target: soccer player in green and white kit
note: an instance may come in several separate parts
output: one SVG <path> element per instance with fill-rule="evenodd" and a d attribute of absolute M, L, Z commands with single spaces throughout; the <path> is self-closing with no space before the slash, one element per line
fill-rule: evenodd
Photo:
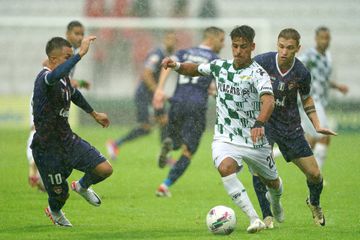
<path fill-rule="evenodd" d="M 274 214 L 279 220 L 283 219 L 283 211 L 280 201 L 282 193 L 282 184 L 272 157 L 271 148 L 264 134 L 264 124 L 270 116 L 274 107 L 274 100 L 270 78 L 263 68 L 251 59 L 251 54 L 255 47 L 254 39 L 255 33 L 251 27 L 244 25 L 233 29 L 230 35 L 232 40 L 232 51 L 234 59 L 230 60 L 215 60 L 210 63 L 205 64 L 183 63 L 176 62 L 169 58 L 165 58 L 162 63 L 165 68 L 171 67 L 181 74 L 191 76 L 211 76 L 215 78 L 218 92 L 216 97 L 217 117 L 215 128 L 215 133 L 212 147 L 213 161 L 221 176 L 225 189 L 234 202 L 250 218 L 250 224 L 246 231 L 253 233 L 264 229 L 265 225 L 259 218 L 249 198 L 243 185 L 236 175 L 241 169 L 243 165 L 242 161 L 246 162 L 251 172 L 260 176 L 268 186 L 269 192 L 268 196 L 274 210 Z"/>
<path fill-rule="evenodd" d="M 326 114 L 326 108 L 328 105 L 328 96 L 330 88 L 334 88 L 344 94 L 348 93 L 348 86 L 331 81 L 332 67 L 332 61 L 330 53 L 328 49 L 330 42 L 330 31 L 327 27 L 321 26 L 316 29 L 315 36 L 316 46 L 307 50 L 299 56 L 299 60 L 305 65 L 312 75 L 311 88 L 310 96 L 311 94 L 316 108 L 320 123 L 324 127 L 329 127 L 328 120 Z M 316 132 L 304 111 L 300 111 L 302 124 L 304 130 L 307 135 L 307 139 L 312 147 L 316 160 L 321 170 L 327 155 L 328 147 L 330 143 L 330 136 L 319 134 Z"/>

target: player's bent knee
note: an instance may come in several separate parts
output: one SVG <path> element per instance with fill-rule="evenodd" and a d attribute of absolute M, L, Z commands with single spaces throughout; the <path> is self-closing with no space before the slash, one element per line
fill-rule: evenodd
<path fill-rule="evenodd" d="M 308 173 L 307 176 L 308 174 L 308 179 L 310 182 L 317 183 L 321 182 L 322 178 L 321 174 L 319 169 L 318 169 L 316 170 L 315 170 L 311 172 Z"/>
<path fill-rule="evenodd" d="M 239 170 L 239 166 L 235 163 L 234 164 L 234 160 L 225 159 L 225 160 L 219 165 L 218 170 L 221 176 L 224 177 L 232 174 L 237 172 Z"/>
<path fill-rule="evenodd" d="M 277 179 L 273 180 L 265 180 L 265 184 L 266 182 L 267 187 L 274 189 L 278 189 L 280 186 L 280 181 L 278 177 Z"/>
<path fill-rule="evenodd" d="M 192 159 L 191 158 L 193 154 L 186 145 L 183 145 L 182 147 L 183 151 L 182 149 L 182 154 L 188 158 L 188 159 Z"/>

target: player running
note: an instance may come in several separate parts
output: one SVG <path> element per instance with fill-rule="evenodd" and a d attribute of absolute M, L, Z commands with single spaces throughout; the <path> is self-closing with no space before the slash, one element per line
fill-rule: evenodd
<path fill-rule="evenodd" d="M 317 112 L 321 126 L 329 127 L 328 120 L 326 113 L 326 108 L 328 105 L 329 92 L 330 88 L 334 88 L 344 94 L 348 93 L 348 88 L 346 85 L 334 82 L 331 78 L 332 72 L 332 61 L 330 53 L 328 49 L 330 42 L 330 30 L 326 27 L 322 26 L 318 28 L 317 27 L 315 36 L 316 46 L 309 49 L 298 57 L 311 73 L 312 78 L 310 95 L 312 96 Z M 307 139 L 313 149 L 315 158 L 321 170 L 323 166 L 326 158 L 327 157 L 328 147 L 330 143 L 330 136 L 319 134 L 315 131 L 311 123 L 302 110 L 301 115 L 302 125 L 306 134 Z"/>
<path fill-rule="evenodd" d="M 150 113 L 149 109 L 152 105 L 152 100 L 155 89 L 156 89 L 161 69 L 161 62 L 164 57 L 172 54 L 175 49 L 176 41 L 176 34 L 172 31 L 167 31 L 163 37 L 162 46 L 159 47 L 150 51 L 145 61 L 145 68 L 141 77 L 142 79 L 136 91 L 135 97 L 135 101 L 137 112 L 137 120 L 140 125 L 132 130 L 124 136 L 116 140 L 108 140 L 106 144 L 109 156 L 113 161 L 117 158 L 119 151 L 119 147 L 125 143 L 146 135 L 150 133 L 151 129 Z M 166 135 L 168 118 L 164 108 L 154 110 L 155 120 L 160 124 L 161 140 L 162 142 Z"/>
<path fill-rule="evenodd" d="M 272 157 L 271 147 L 264 133 L 264 124 L 270 116 L 274 107 L 274 101 L 271 83 L 268 75 L 261 66 L 251 59 L 252 52 L 255 48 L 254 38 L 255 32 L 251 27 L 244 25 L 233 29 L 231 33 L 233 60 L 215 60 L 210 63 L 200 64 L 176 62 L 169 58 L 163 60 L 164 67 L 174 68 L 178 73 L 189 76 L 212 76 L 216 79 L 217 91 L 216 103 L 217 111 L 217 116 L 214 139 L 212 145 L 212 152 L 214 164 L 221 176 L 225 189 L 234 202 L 250 218 L 250 224 L 247 230 L 250 234 L 265 229 L 265 224 L 260 220 L 249 198 L 243 185 L 236 175 L 243 166 L 242 160 L 246 162 L 251 172 L 262 177 L 269 188 L 268 196 L 271 201 L 275 216 L 281 221 L 283 217 L 283 211 L 280 201 L 282 193 L 282 184 Z"/>
<path fill-rule="evenodd" d="M 182 148 L 182 154 L 178 160 L 169 172 L 168 176 L 158 188 L 156 192 L 156 196 L 163 196 L 167 197 L 171 196 L 169 189 L 184 173 L 189 165 L 199 145 L 201 137 L 206 128 L 206 118 L 208 94 L 208 90 L 213 81 L 213 77 L 194 77 L 178 75 L 177 84 L 174 95 L 170 99 L 171 106 L 169 112 L 168 135 L 164 140 L 158 162 L 160 168 L 165 167 L 168 157 L 167 155 L 170 151 Z M 203 35 L 203 40 L 199 46 L 178 51 L 173 58 L 178 62 L 208 63 L 215 59 L 219 58 L 217 55 L 224 46 L 224 31 L 216 27 L 209 27 L 204 30 Z M 154 95 L 154 105 L 155 109 L 159 109 L 163 108 L 165 95 L 164 94 L 164 86 L 167 78 L 172 69 L 168 69 L 161 72 L 159 83 Z"/>
<path fill-rule="evenodd" d="M 320 203 L 320 197 L 323 187 L 323 179 L 311 149 L 304 136 L 304 132 L 301 126 L 300 117 L 297 102 L 297 97 L 299 93 L 303 104 L 304 110 L 317 132 L 322 134 L 331 135 L 336 135 L 336 133 L 320 125 L 312 97 L 310 95 L 310 91 L 311 75 L 304 65 L 295 57 L 300 48 L 300 34 L 294 29 L 288 28 L 282 30 L 279 34 L 277 43 L 278 51 L 262 54 L 255 57 L 254 60 L 264 68 L 270 76 L 275 98 L 275 109 L 266 125 L 266 134 L 272 146 L 275 142 L 287 162 L 292 162 L 305 174 L 309 191 L 309 197 L 305 200 L 312 213 L 315 223 L 322 226 L 325 226 L 325 218 Z M 257 194 L 264 218 L 272 215 L 269 207 L 269 203 L 265 195 L 267 191 L 264 185 L 256 175 L 253 179 L 254 188 Z M 268 226 L 272 227 L 271 221 Z"/>

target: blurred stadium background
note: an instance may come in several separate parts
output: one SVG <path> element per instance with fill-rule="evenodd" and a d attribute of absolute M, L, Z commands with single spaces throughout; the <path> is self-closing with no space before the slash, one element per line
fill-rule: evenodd
<path fill-rule="evenodd" d="M 255 28 L 257 48 L 255 54 L 276 49 L 277 32 L 286 27 L 295 27 L 301 34 L 302 51 L 314 45 L 314 29 L 320 25 L 324 25 L 330 28 L 332 35 L 330 50 L 334 61 L 334 79 L 348 85 L 351 90 L 346 97 L 332 91 L 331 97 L 330 112 L 338 124 L 339 130 L 360 131 L 360 86 L 359 82 L 360 50 L 360 2 L 356 0 L 320 0 L 316 1 L 310 0 L 297 1 L 293 0 L 259 0 L 255 1 L 235 0 L 111 0 L 34 0 L 30 1 L 14 0 L 0 0 L 0 42 L 1 48 L 0 71 L 0 126 L 29 127 L 29 103 L 34 80 L 41 67 L 41 63 L 46 57 L 44 48 L 47 41 L 54 36 L 64 36 L 67 23 L 73 20 L 79 20 L 84 24 L 87 34 L 95 34 L 98 38 L 91 51 L 76 67 L 75 79 L 84 79 L 91 82 L 92 88 L 84 93 L 96 109 L 109 113 L 113 122 L 121 124 L 134 124 L 133 97 L 142 67 L 142 62 L 148 51 L 159 43 L 159 38 L 164 29 L 177 29 L 179 39 L 179 48 L 186 47 L 199 43 L 201 30 L 210 25 L 220 26 L 228 32 L 236 25 L 246 24 Z M 72 118 L 73 122 L 87 124 L 87 118 L 82 113 L 74 112 Z M 230 40 L 226 39 L 226 46 L 220 54 L 223 58 L 231 57 Z M 215 113 L 209 110 L 209 117 L 211 120 Z M 170 83 L 168 90 L 170 94 L 173 87 Z M 209 107 L 213 107 L 212 101 Z"/>

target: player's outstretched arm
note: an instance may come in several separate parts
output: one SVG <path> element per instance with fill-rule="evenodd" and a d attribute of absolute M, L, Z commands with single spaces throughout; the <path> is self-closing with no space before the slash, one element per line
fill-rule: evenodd
<path fill-rule="evenodd" d="M 79 52 L 77 53 L 81 56 L 79 57 L 82 57 L 88 52 L 90 45 L 96 38 L 96 36 L 87 36 L 86 38 L 85 36 L 81 43 Z"/>
<path fill-rule="evenodd" d="M 347 94 L 347 93 L 349 90 L 347 85 L 338 83 L 331 81 L 330 84 L 331 87 L 337 89 L 339 91 L 343 94 Z"/>
<path fill-rule="evenodd" d="M 260 139 L 264 136 L 265 132 L 264 127 L 265 122 L 269 119 L 273 111 L 274 107 L 274 96 L 271 94 L 263 94 L 260 99 L 261 101 L 261 107 L 259 115 L 256 120 L 254 125 L 251 129 L 251 137 L 253 142 L 256 143 L 258 139 Z"/>
<path fill-rule="evenodd" d="M 173 69 L 180 74 L 188 76 L 202 76 L 202 75 L 198 70 L 198 66 L 200 65 L 193 63 L 183 63 L 177 62 L 170 58 L 171 57 L 165 57 L 162 62 L 162 66 L 164 69 L 171 68 Z"/>
<path fill-rule="evenodd" d="M 154 108 L 157 109 L 161 109 L 163 108 L 166 96 L 165 97 L 164 87 L 167 79 L 171 72 L 171 69 L 169 68 L 165 69 L 163 68 L 160 73 L 159 80 L 155 91 L 154 94 L 152 102 Z"/>
<path fill-rule="evenodd" d="M 95 111 L 92 111 L 90 114 L 95 120 L 97 122 L 105 128 L 106 128 L 110 125 L 110 121 L 106 113 L 99 113 Z"/>
<path fill-rule="evenodd" d="M 305 112 L 312 123 L 314 127 L 317 132 L 325 135 L 337 135 L 337 133 L 329 129 L 321 127 L 320 124 L 316 111 L 316 110 L 312 97 L 311 98 L 310 96 L 303 100 L 302 101 L 304 109 Z"/>
<path fill-rule="evenodd" d="M 71 79 L 70 82 L 72 87 L 75 88 L 79 88 L 79 89 L 83 88 L 89 90 L 91 85 L 90 82 L 89 82 L 85 80 L 79 80 Z"/>

